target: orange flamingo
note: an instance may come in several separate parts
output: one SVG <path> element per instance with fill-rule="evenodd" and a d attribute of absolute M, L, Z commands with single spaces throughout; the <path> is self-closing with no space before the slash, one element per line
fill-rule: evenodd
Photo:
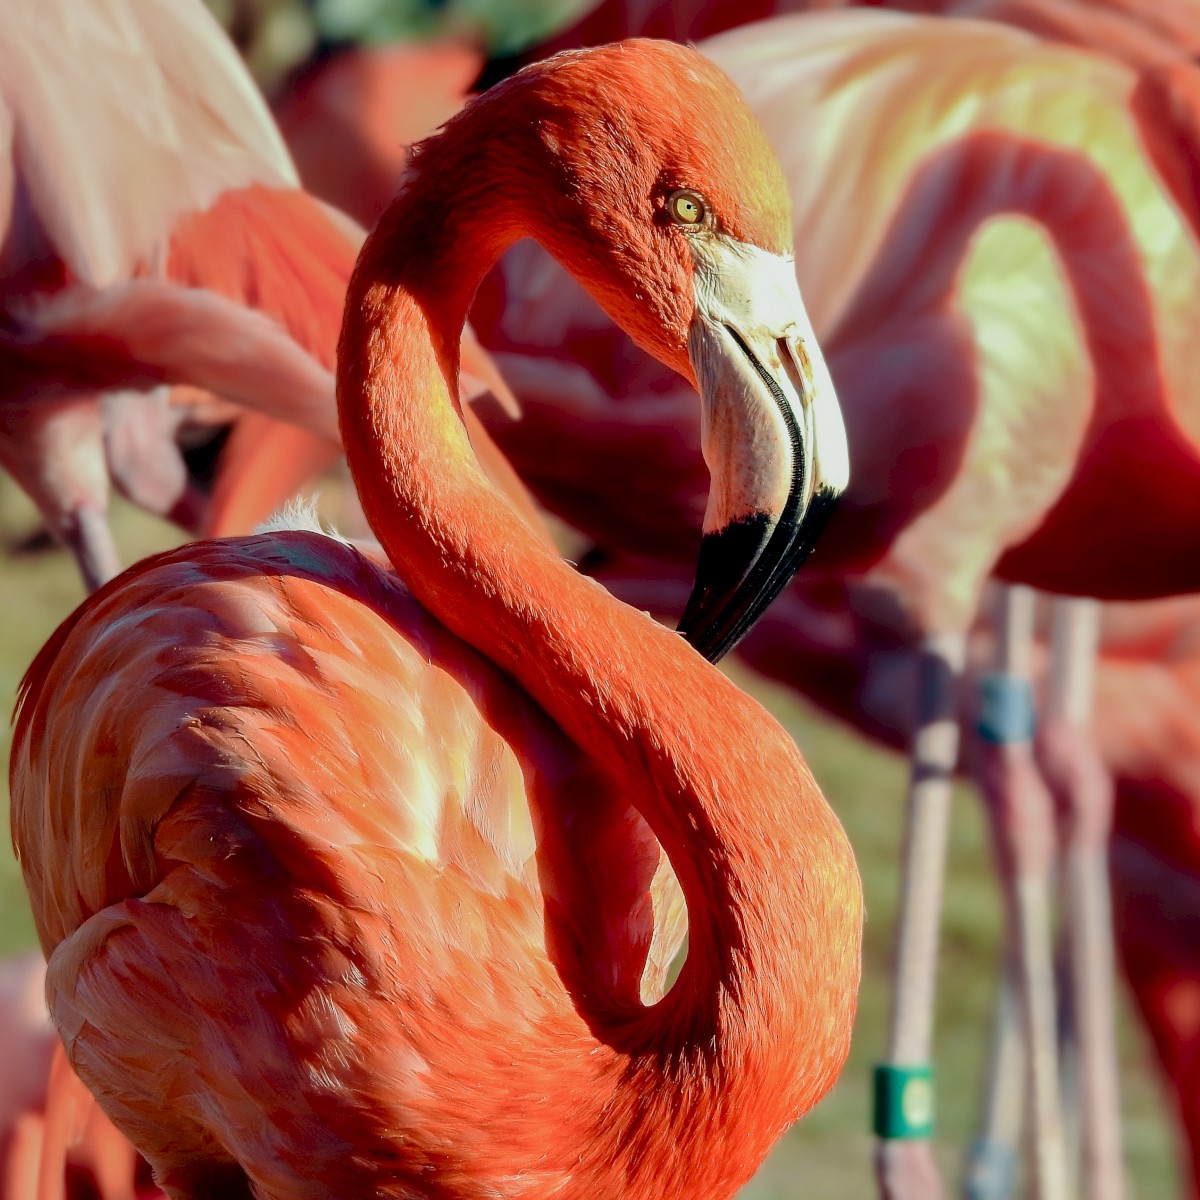
<path fill-rule="evenodd" d="M 204 522 L 202 499 L 189 491 L 174 440 L 181 419 L 214 420 L 195 400 L 208 394 L 303 425 L 337 450 L 332 367 L 344 288 L 362 236 L 357 227 L 299 190 L 294 168 L 260 95 L 225 35 L 198 0 L 151 10 L 130 0 L 103 0 L 83 14 L 64 0 L 19 0 L 8 6 L 0 43 L 0 264 L 0 462 L 37 503 L 50 530 L 74 552 L 89 589 L 115 574 L 120 564 L 105 517 L 110 477 L 132 498 L 195 528 Z M 503 390 L 487 363 L 471 344 L 465 352 L 473 393 L 483 386 Z M 258 441 L 269 426 L 254 420 L 239 440 Z M 221 497 L 216 521 L 226 529 L 234 503 Z M 164 384 L 196 385 L 174 391 L 183 408 L 169 405 Z"/>
<path fill-rule="evenodd" d="M 792 183 L 802 241 L 796 265 L 846 401 L 857 481 L 818 560 L 824 568 L 864 572 L 883 604 L 898 605 L 912 639 L 926 635 L 931 675 L 950 681 L 984 581 L 992 571 L 1053 590 L 1109 597 L 1194 589 L 1193 557 L 1179 552 L 1195 535 L 1188 502 L 1198 482 L 1190 381 L 1191 289 L 1178 284 L 1200 267 L 1194 239 L 1136 110 L 1140 78 L 1114 62 L 1036 43 L 1004 29 L 919 22 L 886 14 L 845 13 L 823 18 L 781 19 L 716 38 L 704 48 L 734 75 L 775 140 Z M 537 412 L 554 404 L 547 428 L 572 422 L 564 403 L 588 424 L 588 451 L 615 451 L 623 434 L 598 430 L 593 419 L 609 401 L 619 422 L 622 376 L 638 372 L 626 359 L 602 365 L 588 389 L 567 388 L 554 362 L 502 360 L 526 407 L 526 421 L 500 434 L 503 445 L 537 489 L 566 498 L 577 518 L 606 524 L 613 513 L 587 500 L 588 477 L 580 471 L 565 485 L 537 449 Z M 1047 812 L 1032 813 L 1042 832 L 1014 824 L 1012 783 L 1033 769 L 1029 745 L 990 751 L 1006 793 L 995 799 L 1000 846 L 1022 879 L 1011 894 L 1028 973 L 1048 975 L 1048 943 L 1035 913 L 1046 906 Z M 927 1052 L 930 966 L 936 888 L 909 910 L 925 909 L 924 932 L 909 932 L 899 955 L 905 976 L 894 1032 L 901 1061 L 916 1066 Z M 1036 1027 L 1036 1127 L 1054 1134 L 1052 1022 L 1044 1000 L 1029 999 L 1029 1022 Z M 670 393 L 657 378 L 642 380 L 646 412 L 628 420 L 627 434 L 673 441 Z M 696 491 L 646 503 L 665 477 L 641 478 L 642 494 L 616 513 L 687 516 Z M 1103 873 L 1101 820 L 1073 823 L 1086 878 L 1091 896 Z M 1149 537 L 1123 498 L 1135 478 L 1157 518 Z M 884 1148 L 884 1174 L 900 1163 L 917 1172 L 922 1148 L 907 1141 Z M 936 816 L 928 839 L 936 862 L 946 795 L 939 784 L 929 802 Z M 949 776 L 958 752 L 947 737 L 938 767 L 926 759 L 921 774 Z M 1107 1156 L 1091 1179 L 1120 1179 L 1104 1131 L 1093 1140 Z M 1084 996 L 1104 995 L 1102 962 L 1091 961 Z M 1050 1156 L 1041 1164 L 1044 1194 L 1055 1194 L 1060 1168 Z M 570 323 L 559 295 L 553 295 L 548 325 Z M 694 462 L 676 449 L 681 474 L 694 475 Z M 948 702 L 932 696 L 930 719 Z"/>
<path fill-rule="evenodd" d="M 14 833 L 49 966 L 47 995 L 73 1065 L 174 1196 L 251 1195 L 732 1196 L 785 1126 L 828 1089 L 845 1056 L 858 976 L 861 894 L 847 841 L 790 741 L 762 710 L 671 633 L 579 576 L 540 542 L 476 467 L 453 400 L 458 334 L 478 279 L 509 241 L 533 234 L 580 276 L 648 349 L 701 387 L 714 481 L 710 532 L 730 550 L 698 583 L 696 638 L 711 641 L 755 611 L 845 475 L 841 427 L 791 271 L 787 192 L 761 132 L 726 78 L 691 49 L 637 41 L 535 66 L 472 104 L 416 155 L 398 199 L 367 242 L 351 284 L 339 359 L 339 411 L 351 468 L 387 561 L 313 531 L 198 544 L 143 562 L 80 607 L 34 661 L 23 692 L 11 767 Z M 676 984 L 662 996 L 682 892 L 692 918 L 688 956 Z M 721 535 L 750 525 L 758 539 Z"/>

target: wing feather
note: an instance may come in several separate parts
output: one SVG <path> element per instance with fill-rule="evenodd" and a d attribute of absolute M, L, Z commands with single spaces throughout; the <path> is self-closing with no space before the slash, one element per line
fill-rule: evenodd
<path fill-rule="evenodd" d="M 259 183 L 276 187 L 297 186 L 297 176 L 264 101 L 225 34 L 202 4 L 148 0 L 9 0 L 0 37 L 0 99 L 13 113 L 17 204 L 25 211 L 12 224 L 22 227 L 25 260 L 7 263 L 13 270 L 25 265 L 49 247 L 78 281 L 101 287 L 125 277 L 160 244 L 182 214 L 206 209 L 223 191 Z M 41 229 L 43 245 L 29 235 L 30 225 Z"/>
<path fill-rule="evenodd" d="M 228 850 L 209 826 L 221 828 L 232 846 L 254 841 L 294 882 L 390 913 L 392 900 L 381 886 L 404 866 L 410 898 L 421 895 L 431 924 L 426 935 L 477 954 L 504 957 L 516 937 L 530 959 L 546 960 L 547 917 L 563 926 L 562 943 L 581 948 L 562 973 L 601 974 L 617 990 L 638 989 L 644 975 L 657 993 L 681 934 L 674 879 L 652 834 L 596 764 L 587 761 L 515 686 L 423 611 L 394 575 L 347 544 L 318 534 L 294 532 L 185 547 L 134 568 L 72 618 L 34 663 L 22 693 L 12 768 L 13 826 L 43 945 L 48 953 L 98 912 L 164 885 L 179 864 L 217 873 Z M 511 900 L 516 923 L 495 943 L 492 902 Z"/>

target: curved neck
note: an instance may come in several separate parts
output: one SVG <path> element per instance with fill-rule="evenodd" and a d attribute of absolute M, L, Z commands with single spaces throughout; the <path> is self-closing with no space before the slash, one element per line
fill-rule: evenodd
<path fill-rule="evenodd" d="M 973 240 L 993 217 L 1024 217 L 1048 234 L 1058 255 L 1078 309 L 1079 321 L 1098 380 L 1098 403 L 1107 412 L 1134 413 L 1162 403 L 1163 383 L 1157 350 L 1153 300 L 1142 269 L 1136 231 L 1110 178 L 1080 149 L 1030 139 L 1008 131 L 982 130 L 963 136 L 925 159 L 913 176 L 889 229 L 887 243 L 827 342 L 828 348 L 853 346 L 901 314 L 951 309 L 961 270 Z"/>
<path fill-rule="evenodd" d="M 479 280 L 508 243 L 540 232 L 518 185 L 507 196 L 489 189 L 486 204 L 446 193 L 447 171 L 417 170 L 368 242 L 350 285 L 339 360 L 339 413 L 348 457 L 369 523 L 415 597 L 444 624 L 514 678 L 625 790 L 664 846 L 687 898 L 691 932 L 687 963 L 678 985 L 653 1008 L 630 1002 L 588 1017 L 592 1027 L 630 1069 L 664 1072 L 691 1061 L 717 1089 L 747 1095 L 766 1150 L 783 1126 L 826 1090 L 844 1058 L 858 975 L 860 897 L 850 849 L 790 739 L 766 714 L 671 632 L 614 599 L 541 544 L 475 464 L 454 401 L 454 356 L 465 312 Z"/>

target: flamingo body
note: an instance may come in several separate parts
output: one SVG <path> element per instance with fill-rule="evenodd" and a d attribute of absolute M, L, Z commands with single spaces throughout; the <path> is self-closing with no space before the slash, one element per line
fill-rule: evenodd
<path fill-rule="evenodd" d="M 571 1094 L 596 1087 L 616 1065 L 581 1053 L 573 1077 L 548 1092 L 552 1072 L 528 1055 L 540 1040 L 557 1056 L 588 1034 L 565 984 L 581 967 L 554 969 L 545 943 L 607 961 L 612 999 L 659 998 L 682 928 L 678 891 L 646 826 L 595 769 L 506 678 L 422 611 L 394 576 L 351 547 L 311 533 L 286 534 L 208 545 L 143 564 L 71 631 L 46 686 L 65 672 L 98 685 L 61 697 L 75 752 L 50 757 L 66 729 L 35 721 L 16 772 L 47 777 L 47 796 L 77 799 L 73 810 L 26 810 L 18 841 L 59 850 L 27 864 L 43 944 L 53 957 L 55 1010 L 77 1066 L 90 1079 L 97 1054 L 112 1085 L 100 1098 L 172 1185 L 196 1156 L 199 1125 L 237 1161 L 270 1163 L 280 1152 L 266 1112 L 290 1110 L 289 1135 L 307 1148 L 305 1160 L 255 1180 L 275 1196 L 299 1170 L 322 1180 L 330 1195 L 418 1187 L 431 1170 L 449 1188 L 466 1169 L 500 1191 L 522 1162 L 546 1162 L 538 1194 L 552 1193 L 567 1165 L 547 1154 L 546 1127 L 559 1123 L 564 1147 L 577 1145 L 584 1132 L 570 1123 Z M 230 996 L 254 1032 L 234 1058 L 221 1022 L 156 1036 L 171 1010 L 228 1012 Z M 155 1093 L 180 1098 L 165 1129 L 157 1105 L 130 1084 L 152 1058 Z M 122 1073 L 106 1043 L 133 1026 L 147 1031 Z M 204 1098 L 217 1090 L 231 1102 L 215 1129 Z M 229 638 L 239 646 L 237 672 L 214 671 Z M 197 956 L 186 977 L 169 965 L 184 945 Z M 253 930 L 265 953 L 228 955 Z M 83 833 L 67 845 L 53 831 L 71 825 Z M 409 1141 L 430 1149 L 406 1155 Z"/>
<path fill-rule="evenodd" d="M 333 341 L 341 290 L 306 265 L 342 254 L 344 282 L 358 241 L 341 223 L 305 213 L 296 229 L 291 218 L 305 208 L 284 145 L 232 45 L 201 5 L 184 4 L 160 10 L 109 0 L 80 14 L 70 5 L 18 4 L 8 14 L 0 49 L 5 168 L 0 178 L 0 306 L 5 314 L 0 350 L 6 380 L 0 402 L 0 460 L 37 503 L 52 530 L 74 550 L 92 587 L 119 566 L 104 519 L 108 490 L 108 442 L 115 446 L 118 481 L 131 469 L 159 470 L 154 459 L 171 457 L 181 412 L 136 395 L 164 384 L 187 382 L 236 400 L 292 402 L 311 419 L 329 411 Z M 288 313 L 271 314 L 262 290 L 261 262 L 246 259 L 237 278 L 226 273 L 222 287 L 209 290 L 201 256 L 186 282 L 173 277 L 173 259 L 200 251 L 207 248 L 265 240 L 286 252 L 305 284 L 289 307 L 310 310 L 299 330 L 285 328 Z M 195 515 L 196 499 L 186 497 L 184 472 L 153 479 L 141 494 L 169 512 Z M 132 426 L 158 431 L 149 450 L 123 435 Z M 322 319 L 324 335 L 301 343 Z M 253 381 L 238 373 L 251 361 Z"/>
<path fill-rule="evenodd" d="M 74 550 L 90 587 L 111 576 L 120 567 L 105 519 L 110 474 L 124 493 L 195 529 L 207 523 L 203 498 L 192 493 L 174 440 L 182 424 L 211 421 L 214 392 L 235 416 L 246 408 L 264 414 L 247 437 L 266 437 L 268 417 L 295 423 L 326 444 L 326 462 L 338 449 L 332 369 L 345 285 L 363 234 L 354 223 L 303 192 L 279 132 L 235 49 L 203 5 L 194 0 L 160 9 L 126 0 L 105 0 L 79 15 L 71 4 L 22 2 L 11 7 L 0 44 L 0 313 L 0 365 L 0 461 L 35 501 L 53 532 Z M 210 526 L 249 528 L 267 513 L 223 483 Z M 470 340 L 463 351 L 472 377 L 464 394 L 477 394 L 480 381 L 505 396 L 504 386 Z M 285 472 L 266 501 L 286 498 L 302 477 Z M 319 458 L 307 442 L 300 450 L 307 464 Z"/>
<path fill-rule="evenodd" d="M 787 1124 L 828 1089 L 846 1054 L 858 969 L 861 895 L 845 838 L 786 734 L 678 637 L 574 573 L 488 482 L 470 448 L 455 389 L 459 334 L 474 287 L 503 247 L 527 233 L 550 245 L 659 359 L 688 374 L 717 405 L 732 386 L 743 408 L 774 413 L 786 386 L 807 409 L 828 412 L 823 370 L 789 271 L 787 196 L 768 146 L 728 80 L 692 51 L 645 41 L 555 59 L 476 101 L 416 154 L 400 194 L 367 242 L 353 277 L 339 356 L 339 416 L 352 473 L 385 557 L 373 558 L 321 534 L 296 532 L 191 546 L 136 567 L 76 611 L 33 663 L 23 692 L 11 770 L 14 832 L 49 963 L 48 998 L 73 1066 L 174 1197 L 327 1195 L 731 1197 Z M 728 331 L 747 318 L 712 263 L 759 263 L 788 285 L 736 342 Z M 642 98 L 656 90 L 693 101 L 634 139 Z M 660 998 L 685 898 L 693 917 L 688 957 L 673 988 Z M 840 463 L 839 427 L 828 422 L 795 452 Z"/>
<path fill-rule="evenodd" d="M 458 111 L 479 74 L 483 57 L 469 45 L 449 41 L 389 46 L 363 46 L 341 50 L 312 63 L 274 103 L 274 114 L 306 188 L 369 227 L 381 215 L 396 190 L 409 148 Z"/>
<path fill-rule="evenodd" d="M 862 481 L 887 481 L 887 495 L 851 497 L 845 519 L 887 556 L 883 574 L 910 575 L 917 559 L 961 579 L 992 567 L 976 556 L 1011 547 L 1000 574 L 1050 590 L 1127 599 L 1195 587 L 1179 552 L 1196 527 L 1181 499 L 1199 485 L 1191 326 L 1183 318 L 1200 269 L 1195 240 L 1146 160 L 1127 105 L 1135 77 L 1110 59 L 1037 43 L 1005 29 L 851 12 L 780 20 L 726 34 L 707 48 L 741 84 L 792 173 L 797 227 L 807 230 L 796 264 L 843 393 Z M 1126 497 L 1133 480 L 1154 492 L 1156 519 L 1147 529 Z M 827 119 L 804 126 L 822 132 L 819 143 L 793 130 L 788 114 L 819 105 Z M 1012 346 L 1022 346 L 1021 390 L 1010 380 Z M 887 131 L 886 140 L 839 135 L 851 129 Z M 920 446 L 938 444 L 938 463 L 920 462 Z M 909 495 L 912 510 L 895 512 L 896 492 Z M 891 378 L 890 389 L 868 391 L 866 380 Z M 935 370 L 943 381 L 938 394 L 924 384 Z"/>

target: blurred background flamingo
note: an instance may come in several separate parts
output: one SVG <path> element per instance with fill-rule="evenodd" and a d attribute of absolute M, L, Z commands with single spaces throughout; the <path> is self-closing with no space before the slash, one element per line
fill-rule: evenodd
<path fill-rule="evenodd" d="M 0 187 L 0 306 L 5 318 L 0 340 L 0 461 L 37 504 L 51 532 L 74 552 L 88 588 L 116 574 L 120 560 L 105 518 L 110 477 L 127 497 L 189 528 L 233 532 L 266 515 L 247 501 L 248 479 L 232 497 L 219 485 L 216 512 L 192 483 L 176 442 L 181 434 L 199 442 L 249 408 L 302 426 L 329 447 L 324 456 L 295 461 L 288 442 L 310 443 L 257 416 L 233 441 L 230 461 L 237 462 L 239 441 L 258 446 L 268 439 L 290 490 L 337 453 L 332 364 L 344 287 L 362 235 L 356 224 L 299 189 L 295 168 L 261 97 L 224 33 L 198 1 L 153 14 L 125 0 L 104 0 L 80 16 L 71 4 L 12 4 L 0 47 L 3 183 Z M 502 387 L 472 340 L 466 340 L 465 397 Z M 419 137 L 446 114 L 435 105 L 415 114 L 405 132 Z M 137 96 L 139 120 L 130 128 L 130 98 Z"/>
<path fill-rule="evenodd" d="M 328 431 L 334 321 L 358 239 L 351 227 L 299 192 L 286 151 L 240 61 L 201 5 L 185 5 L 152 21 L 120 2 L 95 5 L 77 21 L 71 6 L 13 5 L 3 42 L 6 176 L 3 358 L 5 378 L 0 458 L 38 505 L 52 532 L 74 551 L 88 587 L 96 587 L 120 568 L 105 519 L 111 459 L 134 468 L 114 472 L 130 491 L 155 470 L 140 499 L 196 528 L 203 515 L 175 447 L 175 433 L 188 411 L 169 408 L 165 383 L 187 382 L 237 402 L 273 405 Z M 143 106 L 142 137 L 129 137 L 128 95 L 156 98 Z M 213 414 L 228 423 L 228 406 Z"/>

